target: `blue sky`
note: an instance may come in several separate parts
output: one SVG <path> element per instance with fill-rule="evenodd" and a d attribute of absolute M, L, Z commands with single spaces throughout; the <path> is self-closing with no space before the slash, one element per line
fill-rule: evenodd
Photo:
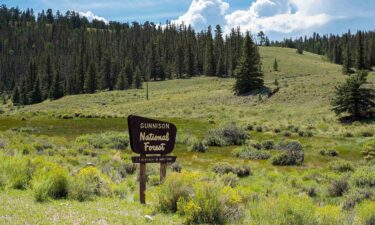
<path fill-rule="evenodd" d="M 273 39 L 281 39 L 285 37 L 293 37 L 301 35 L 308 35 L 315 31 L 321 33 L 332 33 L 339 34 L 350 29 L 354 32 L 358 29 L 375 30 L 375 0 L 155 0 L 58 0 L 5 0 L 1 1 L 9 7 L 17 6 L 22 9 L 33 8 L 35 12 L 39 12 L 43 9 L 51 8 L 55 11 L 59 9 L 60 11 L 75 10 L 90 18 L 96 17 L 109 21 L 136 21 L 143 22 L 148 20 L 157 23 L 164 23 L 167 19 L 179 23 L 190 24 L 198 30 L 210 25 L 221 24 L 227 32 L 234 27 L 240 26 L 244 30 L 255 32 L 263 30 Z"/>

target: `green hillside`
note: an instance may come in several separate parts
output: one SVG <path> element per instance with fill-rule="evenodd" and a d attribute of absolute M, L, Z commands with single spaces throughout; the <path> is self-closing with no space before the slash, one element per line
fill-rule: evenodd
<path fill-rule="evenodd" d="M 96 94 L 71 96 L 55 101 L 50 101 L 18 109 L 13 109 L 6 114 L 18 116 L 19 115 L 33 117 L 37 116 L 64 117 L 97 117 L 101 118 L 126 117 L 131 114 L 138 114 L 150 117 L 212 120 L 218 123 L 225 122 L 241 122 L 248 123 L 257 122 L 269 127 L 274 128 L 291 124 L 298 126 L 314 126 L 321 132 L 336 132 L 343 127 L 337 123 L 337 119 L 330 109 L 330 100 L 333 96 L 335 86 L 343 82 L 346 78 L 341 72 L 341 67 L 324 60 L 322 56 L 311 54 L 307 52 L 303 55 L 296 54 L 295 49 L 267 47 L 261 47 L 261 55 L 263 59 L 263 68 L 265 72 L 265 82 L 268 88 L 275 89 L 274 81 L 277 79 L 281 88 L 279 92 L 270 98 L 263 94 L 260 100 L 259 95 L 234 97 L 232 90 L 234 80 L 206 77 L 201 77 L 183 80 L 174 80 L 162 82 L 153 82 L 149 83 L 150 101 L 145 100 L 145 90 L 137 90 L 102 92 Z M 273 72 L 272 65 L 275 58 L 279 61 L 279 72 Z M 374 86 L 375 80 L 375 74 L 370 74 L 369 80 Z M 368 126 L 361 124 L 361 129 Z M 352 127 L 348 128 L 353 131 Z"/>
<path fill-rule="evenodd" d="M 278 80 L 280 91 L 271 97 L 264 93 L 245 96 L 234 96 L 232 89 L 234 78 L 200 77 L 149 83 L 150 100 L 145 100 L 145 89 L 135 90 L 103 92 L 87 95 L 67 96 L 61 99 L 23 107 L 14 107 L 9 104 L 1 105 L 0 130 L 0 224 L 166 224 L 195 223 L 199 218 L 199 210 L 206 210 L 204 215 L 226 215 L 222 223 L 239 224 L 354 224 L 362 225 L 375 219 L 375 171 L 373 160 L 365 161 L 362 151 L 374 145 L 375 123 L 370 121 L 342 124 L 330 109 L 330 102 L 334 94 L 335 86 L 345 81 L 346 76 L 341 74 L 341 66 L 330 63 L 320 56 L 306 52 L 302 55 L 296 53 L 295 49 L 268 47 L 260 47 L 266 87 L 271 91 L 276 89 L 274 81 Z M 128 146 L 126 117 L 131 114 L 159 118 L 176 124 L 178 129 L 177 145 L 174 152 L 182 168 L 182 173 L 173 172 L 173 167 L 168 167 L 168 178 L 165 184 L 158 184 L 158 166 L 149 166 L 147 190 L 147 206 L 138 205 L 138 192 L 137 171 L 129 173 L 131 152 Z M 192 150 L 194 144 L 207 140 L 213 129 L 225 129 L 233 123 L 232 131 L 245 132 L 247 139 L 240 147 L 229 144 L 221 146 L 209 146 L 205 153 Z M 63 199 L 56 200 L 44 195 L 43 182 L 50 174 L 38 175 L 39 165 L 44 165 L 62 176 L 66 172 L 69 194 Z M 295 166 L 273 166 L 274 159 L 283 151 L 275 147 L 291 142 L 301 144 L 304 154 L 304 164 Z M 99 183 L 92 195 L 79 196 L 82 187 L 77 184 L 82 171 L 93 174 Z M 194 196 L 177 203 L 179 213 L 172 213 L 168 204 L 169 196 L 183 194 Z M 269 157 L 261 159 L 247 158 L 237 154 L 246 148 Z M 375 73 L 369 73 L 369 84 L 375 87 Z M 280 70 L 274 73 L 272 65 L 276 57 Z M 90 171 L 86 163 L 93 163 L 98 170 Z M 243 176 L 239 171 L 248 167 L 252 170 Z M 229 166 L 231 173 L 219 174 Z M 325 152 L 334 152 L 339 155 L 330 155 Z M 256 150 L 256 145 L 263 150 Z"/>

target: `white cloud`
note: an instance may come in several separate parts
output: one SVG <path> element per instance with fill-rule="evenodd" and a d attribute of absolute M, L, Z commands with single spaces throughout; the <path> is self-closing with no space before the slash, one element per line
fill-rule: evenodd
<path fill-rule="evenodd" d="M 324 25 L 334 18 L 327 13 L 321 10 L 325 3 L 333 0 L 256 0 L 251 4 L 247 10 L 238 10 L 228 14 L 229 4 L 223 0 L 193 0 L 188 11 L 173 22 L 189 24 L 193 26 L 197 29 L 201 29 L 210 25 L 221 24 L 227 33 L 232 28 L 240 26 L 242 30 L 248 30 L 255 32 L 262 30 L 266 32 L 273 32 L 290 33 L 295 31 L 304 30 Z"/>
<path fill-rule="evenodd" d="M 180 24 L 180 23 L 189 24 L 193 26 L 197 29 L 201 29 L 208 26 L 208 25 L 225 24 L 225 13 L 229 7 L 228 3 L 221 0 L 193 0 L 187 12 L 181 16 L 176 20 L 172 21 L 172 22 Z"/>
<path fill-rule="evenodd" d="M 312 7 L 308 4 L 311 0 L 302 1 L 298 0 L 258 0 L 253 2 L 248 10 L 239 10 L 225 16 L 226 22 L 225 28 L 227 32 L 234 27 L 240 26 L 242 30 L 248 30 L 255 32 L 262 30 L 266 32 L 274 32 L 289 33 L 300 30 L 306 30 L 314 27 L 321 26 L 329 22 L 332 18 L 331 16 L 325 13 L 311 12 Z"/>
<path fill-rule="evenodd" d="M 79 12 L 79 15 L 83 17 L 85 17 L 90 21 L 92 21 L 94 19 L 102 21 L 106 23 L 108 23 L 108 22 L 104 17 L 100 17 L 96 15 L 91 11 L 86 11 L 88 12 Z"/>

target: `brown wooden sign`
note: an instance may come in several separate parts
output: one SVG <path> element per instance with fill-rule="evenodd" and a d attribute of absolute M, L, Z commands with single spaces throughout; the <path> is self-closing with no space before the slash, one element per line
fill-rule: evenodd
<path fill-rule="evenodd" d="M 143 155 L 154 154 L 158 154 L 165 155 L 170 153 L 173 151 L 175 143 L 177 129 L 174 124 L 132 115 L 128 117 L 128 124 L 130 139 L 130 144 L 133 152 Z"/>
<path fill-rule="evenodd" d="M 146 156 L 144 157 L 132 157 L 132 162 L 135 163 L 174 163 L 176 160 L 176 156 Z"/>
<path fill-rule="evenodd" d="M 146 201 L 145 198 L 146 182 L 146 163 L 160 163 L 160 182 L 163 182 L 166 176 L 166 167 L 167 163 L 172 163 L 176 161 L 176 156 L 166 156 L 173 151 L 175 144 L 177 128 L 174 124 L 170 123 L 147 118 L 132 115 L 128 117 L 128 125 L 130 140 L 130 144 L 133 151 L 141 156 L 137 157 L 132 157 L 132 163 L 140 163 L 140 175 L 139 179 L 140 183 L 140 202 L 145 205 Z"/>

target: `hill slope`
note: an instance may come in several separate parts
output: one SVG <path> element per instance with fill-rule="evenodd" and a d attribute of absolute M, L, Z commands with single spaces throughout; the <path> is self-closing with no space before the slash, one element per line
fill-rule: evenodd
<path fill-rule="evenodd" d="M 48 115 L 58 117 L 125 117 L 130 114 L 138 114 L 152 117 L 198 119 L 229 122 L 229 121 L 258 122 L 271 127 L 284 126 L 291 124 L 302 126 L 314 126 L 323 131 L 336 131 L 337 119 L 330 109 L 330 100 L 334 93 L 334 87 L 345 80 L 345 76 L 341 74 L 341 67 L 326 61 L 320 56 L 306 52 L 302 55 L 297 54 L 294 49 L 267 47 L 260 48 L 265 74 L 265 84 L 271 89 L 275 88 L 274 82 L 276 78 L 281 88 L 277 94 L 270 98 L 263 94 L 261 98 L 257 95 L 249 96 L 234 96 L 232 90 L 234 79 L 224 79 L 208 77 L 201 77 L 184 80 L 174 80 L 162 82 L 153 82 L 149 83 L 150 101 L 145 101 L 145 90 L 134 90 L 105 92 L 89 95 L 68 96 L 56 101 L 49 101 L 10 112 L 13 115 Z M 279 72 L 273 72 L 272 65 L 275 58 L 279 61 Z M 371 73 L 370 81 L 375 84 L 375 76 Z"/>

